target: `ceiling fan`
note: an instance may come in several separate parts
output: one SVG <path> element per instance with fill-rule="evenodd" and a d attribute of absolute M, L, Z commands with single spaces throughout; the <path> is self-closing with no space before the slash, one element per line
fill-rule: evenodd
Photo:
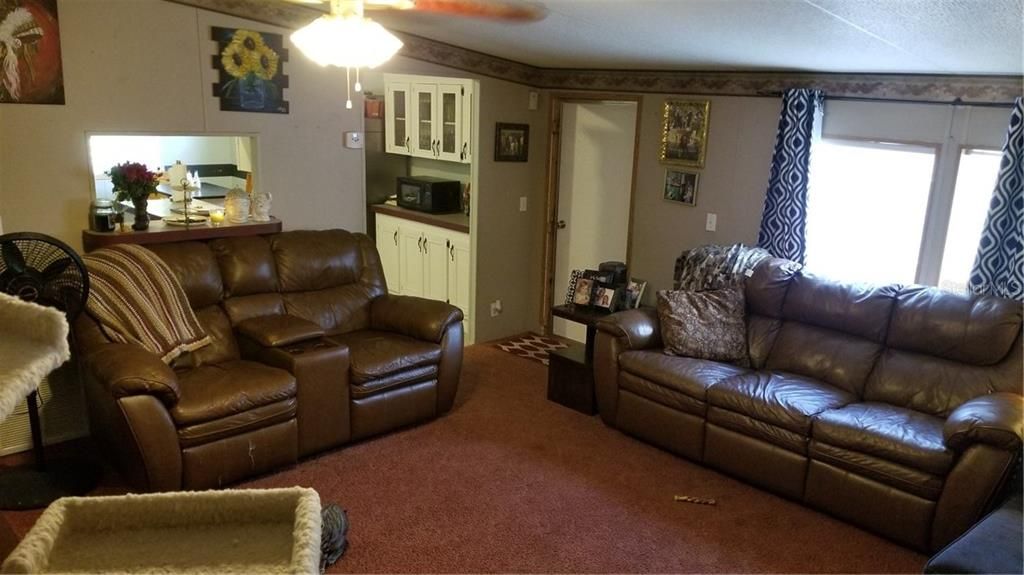
<path fill-rule="evenodd" d="M 387 9 L 411 10 L 515 22 L 529 22 L 543 19 L 548 11 L 539 4 L 513 0 L 288 0 L 298 4 L 313 4 L 321 8 L 329 2 L 329 12 L 291 34 L 291 41 L 307 56 L 321 66 L 333 66 L 346 69 L 348 96 L 346 102 L 346 109 L 352 109 L 351 89 L 360 93 L 359 68 L 375 68 L 395 55 L 404 43 L 379 24 L 364 16 L 364 10 Z M 355 83 L 351 84 L 351 70 L 355 69 Z"/>
<path fill-rule="evenodd" d="M 293 3 L 324 6 L 330 5 L 330 12 L 362 11 L 399 10 L 443 14 L 515 22 L 530 22 L 542 20 L 547 14 L 547 9 L 538 2 L 515 0 L 287 0 Z"/>

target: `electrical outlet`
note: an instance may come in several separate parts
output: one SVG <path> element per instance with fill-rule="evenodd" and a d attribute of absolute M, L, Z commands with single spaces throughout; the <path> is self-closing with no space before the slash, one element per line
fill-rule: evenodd
<path fill-rule="evenodd" d="M 519 199 L 519 211 L 522 212 L 526 212 L 527 210 L 527 197 L 522 195 Z"/>
<path fill-rule="evenodd" d="M 717 228 L 717 214 L 713 213 L 707 213 L 706 220 L 706 231 L 714 232 Z"/>
<path fill-rule="evenodd" d="M 502 307 L 502 301 L 499 299 L 490 303 L 490 317 L 496 317 L 501 314 L 503 310 Z"/>

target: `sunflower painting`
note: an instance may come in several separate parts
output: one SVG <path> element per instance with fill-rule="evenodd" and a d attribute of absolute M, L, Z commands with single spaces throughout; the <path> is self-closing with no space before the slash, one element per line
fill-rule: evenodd
<path fill-rule="evenodd" d="M 212 27 L 212 37 L 218 44 L 219 53 L 213 57 L 213 67 L 219 71 L 219 81 L 213 85 L 214 96 L 220 98 L 221 110 L 288 114 L 290 104 L 283 99 L 283 90 L 288 87 L 288 78 L 283 72 L 283 65 L 287 60 L 287 51 L 283 47 L 283 39 L 281 35 L 248 30 Z"/>

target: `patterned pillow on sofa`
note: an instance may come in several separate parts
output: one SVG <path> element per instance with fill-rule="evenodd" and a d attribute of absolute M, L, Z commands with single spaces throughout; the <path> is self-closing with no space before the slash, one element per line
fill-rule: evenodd
<path fill-rule="evenodd" d="M 658 291 L 657 296 L 657 307 L 662 336 L 667 354 L 719 361 L 746 362 L 748 357 L 746 340 L 745 305 L 744 292 L 739 288 L 726 288 L 717 290 L 699 291 Z"/>

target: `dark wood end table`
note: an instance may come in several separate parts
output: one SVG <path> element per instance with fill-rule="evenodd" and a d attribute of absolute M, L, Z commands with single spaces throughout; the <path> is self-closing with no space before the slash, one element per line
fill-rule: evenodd
<path fill-rule="evenodd" d="M 549 358 L 548 399 L 585 414 L 592 415 L 597 413 L 594 391 L 593 364 L 593 353 L 597 322 L 608 316 L 610 312 L 590 307 L 567 304 L 552 307 L 552 312 L 554 316 L 586 325 L 586 344 L 572 343 L 567 348 L 550 351 Z"/>

